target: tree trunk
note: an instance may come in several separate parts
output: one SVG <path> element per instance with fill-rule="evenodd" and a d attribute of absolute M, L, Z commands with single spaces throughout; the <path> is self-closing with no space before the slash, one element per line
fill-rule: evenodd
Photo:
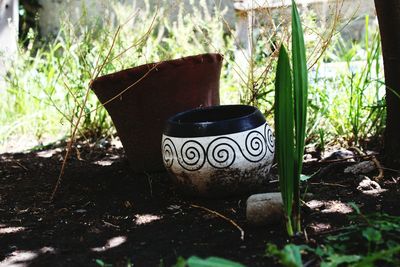
<path fill-rule="evenodd" d="M 385 161 L 387 166 L 400 167 L 400 0 L 374 0 L 378 18 L 381 37 L 386 88 L 387 119 L 384 139 Z"/>

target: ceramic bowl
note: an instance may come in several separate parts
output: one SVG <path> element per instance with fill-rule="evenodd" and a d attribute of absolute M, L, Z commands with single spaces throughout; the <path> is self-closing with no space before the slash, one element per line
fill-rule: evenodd
<path fill-rule="evenodd" d="M 271 129 L 260 111 L 255 107 L 244 105 L 223 105 L 194 109 L 177 114 L 167 120 L 162 139 L 162 153 L 164 165 L 176 182 L 182 189 L 185 194 L 213 197 L 219 197 L 252 192 L 268 179 L 268 174 L 272 164 L 274 155 L 274 137 Z"/>

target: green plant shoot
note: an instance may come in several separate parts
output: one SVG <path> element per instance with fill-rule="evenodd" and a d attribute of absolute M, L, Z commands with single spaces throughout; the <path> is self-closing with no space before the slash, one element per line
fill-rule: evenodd
<path fill-rule="evenodd" d="M 294 0 L 292 0 L 292 50 L 293 72 L 294 95 L 295 111 L 295 124 L 296 146 L 295 165 L 294 188 L 294 215 L 295 223 L 297 224 L 296 228 L 299 232 L 301 228 L 300 221 L 300 192 L 299 187 L 300 181 L 300 177 L 302 170 L 306 128 L 307 118 L 307 109 L 308 83 L 306 53 L 304 37 L 299 14 Z"/>
<path fill-rule="evenodd" d="M 278 164 L 278 168 L 280 187 L 287 223 L 287 230 L 289 235 L 293 235 L 293 230 L 291 221 L 292 213 L 293 193 L 294 161 L 294 135 L 293 126 L 294 128 L 293 99 L 292 86 L 289 59 L 285 47 L 282 45 L 280 49 L 277 67 L 275 85 L 276 89 L 275 98 L 275 103 L 276 107 L 275 112 L 275 121 L 276 149 Z"/>
<path fill-rule="evenodd" d="M 306 125 L 308 79 L 303 32 L 300 19 L 295 1 L 292 1 L 292 55 L 293 81 L 291 75 L 291 71 L 289 57 L 283 44 L 280 50 L 276 74 L 275 89 L 275 101 L 276 105 L 275 116 L 276 138 L 277 146 L 278 168 L 282 198 L 286 215 L 288 235 L 292 235 L 296 232 L 301 232 L 300 215 L 300 193 L 299 186 L 303 160 Z"/>

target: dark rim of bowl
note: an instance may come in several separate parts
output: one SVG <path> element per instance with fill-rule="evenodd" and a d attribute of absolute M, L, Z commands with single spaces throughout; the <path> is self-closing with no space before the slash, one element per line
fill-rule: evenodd
<path fill-rule="evenodd" d="M 201 137 L 223 135 L 241 132 L 253 129 L 263 125 L 266 121 L 261 112 L 256 107 L 245 105 L 223 105 L 219 106 L 204 107 L 193 109 L 179 113 L 169 118 L 166 123 L 164 130 L 164 135 L 174 137 Z"/>

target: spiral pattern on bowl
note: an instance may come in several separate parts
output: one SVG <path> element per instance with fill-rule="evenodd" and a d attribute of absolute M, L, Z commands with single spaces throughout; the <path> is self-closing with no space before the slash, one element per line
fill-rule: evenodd
<path fill-rule="evenodd" d="M 222 168 L 226 168 L 232 165 L 236 158 L 235 146 L 239 146 L 233 139 L 226 137 L 221 137 L 216 139 L 210 143 L 207 149 L 207 159 L 210 165 L 218 169 Z"/>
<path fill-rule="evenodd" d="M 263 159 L 266 153 L 266 143 L 265 138 L 260 132 L 256 131 L 251 131 L 246 137 L 245 141 L 245 145 L 246 149 L 243 153 L 244 157 L 249 161 L 253 162 L 257 162 Z"/>
<path fill-rule="evenodd" d="M 174 159 L 174 158 L 177 155 L 175 146 L 171 139 L 167 138 L 163 140 L 163 144 L 162 145 L 163 151 L 162 156 L 163 154 L 163 159 L 164 165 L 168 168 L 169 168 L 173 165 Z"/>
<path fill-rule="evenodd" d="M 233 165 L 239 156 L 245 160 L 252 163 L 258 163 L 264 161 L 268 153 L 271 163 L 272 161 L 275 146 L 274 141 L 274 137 L 272 131 L 266 123 L 265 125 L 253 130 L 249 131 L 242 136 L 238 135 L 222 136 L 218 136 L 208 141 L 196 141 L 199 140 L 207 140 L 200 138 L 177 138 L 165 136 L 163 141 L 162 148 L 164 165 L 170 169 L 176 161 L 185 171 L 195 171 L 200 169 L 207 163 L 214 168 L 219 169 L 228 168 Z"/>
<path fill-rule="evenodd" d="M 274 153 L 275 147 L 275 139 L 272 131 L 271 128 L 268 127 L 266 123 L 264 130 L 266 141 L 267 149 L 272 153 Z"/>
<path fill-rule="evenodd" d="M 182 145 L 180 153 L 183 157 L 179 158 L 179 162 L 182 167 L 187 170 L 194 171 L 199 169 L 204 165 L 205 161 L 205 151 L 202 145 L 198 142 L 193 140 L 188 140 L 190 141 L 187 141 Z"/>

